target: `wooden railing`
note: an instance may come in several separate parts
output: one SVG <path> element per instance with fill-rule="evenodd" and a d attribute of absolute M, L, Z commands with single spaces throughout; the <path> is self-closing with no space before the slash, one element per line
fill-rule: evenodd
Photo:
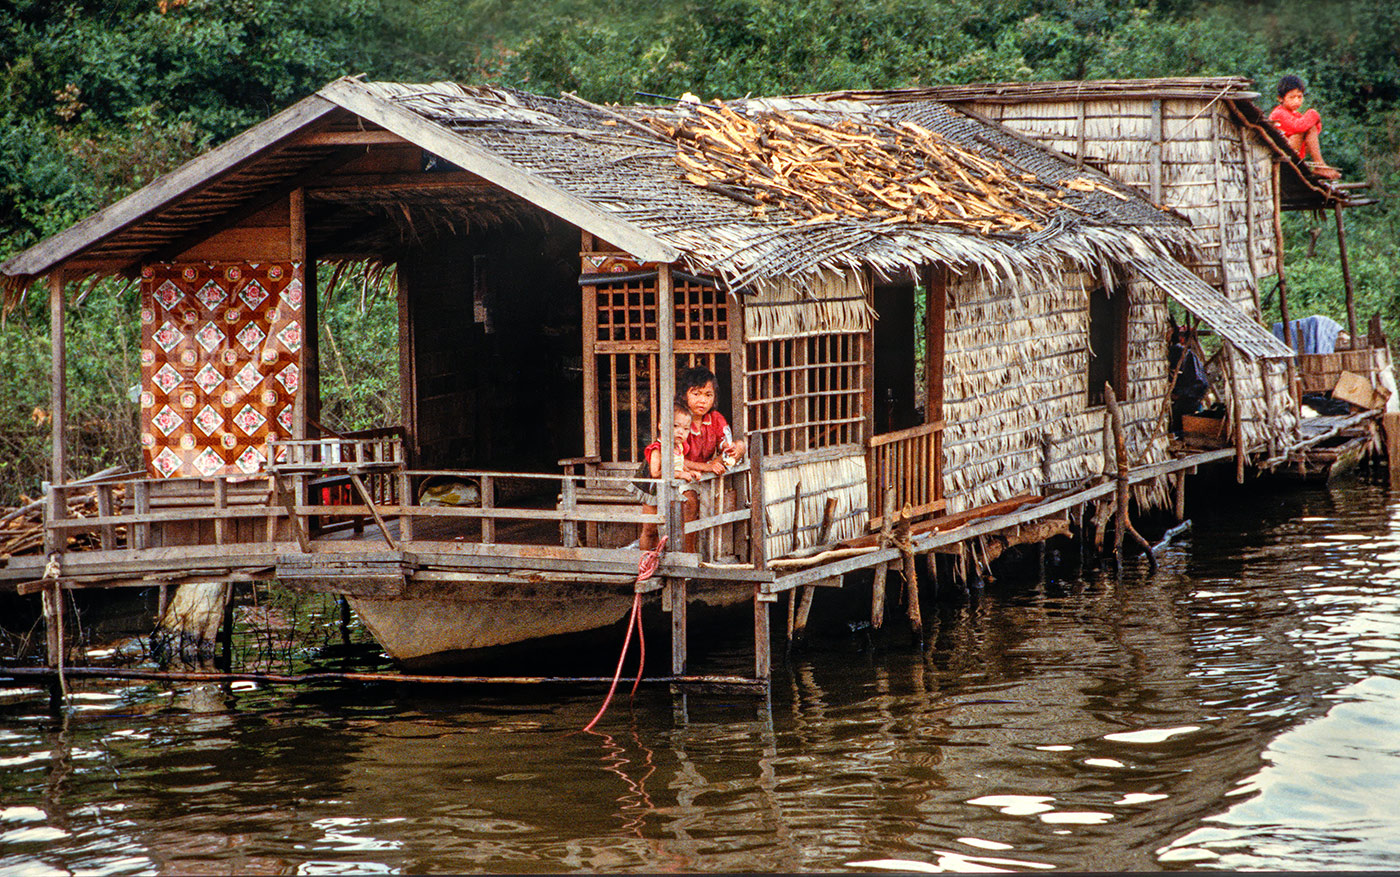
<path fill-rule="evenodd" d="M 891 487 L 895 490 L 895 510 L 909 507 L 911 516 L 920 517 L 942 510 L 946 504 L 942 495 L 942 481 L 941 477 L 943 421 L 939 420 L 919 426 L 871 437 L 868 444 L 867 473 L 869 489 L 870 528 L 877 529 L 883 525 L 884 490 Z"/>
<path fill-rule="evenodd" d="M 592 489 L 610 486 L 623 493 L 632 478 L 566 473 L 524 473 L 474 470 L 410 470 L 393 451 L 374 452 L 363 441 L 316 441 L 277 443 L 287 449 L 265 474 L 168 479 L 127 477 L 99 482 L 52 486 L 50 511 L 45 520 L 55 545 L 67 547 L 70 537 L 85 535 L 91 547 L 120 553 L 177 546 L 230 546 L 230 560 L 236 560 L 239 546 L 297 541 L 307 551 L 311 538 L 326 533 L 315 522 L 345 518 L 372 519 L 380 532 L 364 538 L 387 541 L 394 550 L 415 539 L 416 528 L 427 538 L 469 539 L 483 545 L 502 546 L 502 554 L 513 544 L 580 546 L 579 527 L 603 521 L 638 528 L 644 523 L 666 524 L 664 512 L 649 514 L 636 503 L 603 504 L 580 500 L 585 483 Z M 746 499 L 748 464 L 744 463 L 721 476 L 710 476 L 698 485 L 719 497 L 712 514 L 684 525 L 686 532 L 700 532 L 709 554 L 747 553 L 751 515 L 746 503 L 726 509 L 725 497 Z M 434 476 L 467 482 L 478 488 L 474 505 L 419 505 L 412 486 Z M 97 516 L 67 517 L 68 499 L 96 490 Z M 346 481 L 363 485 L 328 502 L 311 486 Z M 432 532 L 432 523 L 454 521 L 475 526 L 451 528 L 456 536 Z M 557 542 L 548 538 L 549 529 L 529 525 L 549 522 L 557 527 Z"/>

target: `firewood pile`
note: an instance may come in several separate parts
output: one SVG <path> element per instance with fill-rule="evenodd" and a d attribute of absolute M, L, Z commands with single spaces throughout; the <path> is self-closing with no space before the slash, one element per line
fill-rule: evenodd
<path fill-rule="evenodd" d="M 819 222 L 851 217 L 885 223 L 934 223 L 983 234 L 1037 232 L 1054 212 L 1075 208 L 1061 200 L 1068 190 L 1082 192 L 1100 190 L 1123 197 L 1097 180 L 1081 177 L 1056 186 L 1044 183 L 1032 174 L 984 157 L 908 120 L 895 125 L 879 121 L 846 119 L 831 127 L 777 111 L 763 111 L 744 116 L 719 103 L 694 107 L 694 115 L 674 125 L 652 117 L 646 122 L 677 144 L 675 159 L 690 182 L 752 206 L 756 217 L 763 217 L 769 208 L 784 207 L 803 222 Z"/>
<path fill-rule="evenodd" d="M 44 499 L 30 500 L 26 497 L 20 497 L 27 502 L 12 508 L 0 507 L 0 557 L 40 553 L 43 549 Z M 78 519 L 98 516 L 96 488 L 68 497 L 68 517 Z M 94 549 L 100 547 L 96 533 L 79 533 L 68 538 L 66 550 Z M 124 489 L 119 485 L 114 488 L 113 505 L 119 508 Z M 125 527 L 115 527 L 117 546 L 125 543 Z"/>

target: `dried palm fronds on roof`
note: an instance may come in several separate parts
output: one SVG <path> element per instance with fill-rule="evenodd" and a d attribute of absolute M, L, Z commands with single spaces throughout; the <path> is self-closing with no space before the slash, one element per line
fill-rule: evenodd
<path fill-rule="evenodd" d="M 653 117 L 647 122 L 677 143 L 676 161 L 688 181 L 752 205 L 760 217 L 770 205 L 790 210 L 793 221 L 823 222 L 845 217 L 886 222 L 930 223 L 983 234 L 1037 232 L 1059 210 L 1082 211 L 1062 201 L 1062 192 L 1033 175 L 979 154 L 908 119 L 894 122 L 850 116 L 831 125 L 776 110 L 755 110 L 743 115 L 717 101 L 715 106 L 698 105 L 692 118 L 680 118 L 674 126 Z M 1105 190 L 1119 198 L 1126 197 L 1094 180 L 1079 178 L 1060 184 L 1075 191 Z"/>

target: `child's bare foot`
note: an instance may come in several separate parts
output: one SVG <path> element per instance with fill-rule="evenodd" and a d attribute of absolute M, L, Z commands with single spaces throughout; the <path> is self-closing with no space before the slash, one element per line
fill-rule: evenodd
<path fill-rule="evenodd" d="M 1333 180 L 1340 178 L 1341 174 L 1339 170 L 1326 164 L 1317 163 L 1313 163 L 1309 166 L 1316 174 L 1324 179 Z"/>

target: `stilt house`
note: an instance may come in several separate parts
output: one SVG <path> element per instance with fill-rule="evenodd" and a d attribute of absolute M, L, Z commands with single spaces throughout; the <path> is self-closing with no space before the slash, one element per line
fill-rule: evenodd
<path fill-rule="evenodd" d="M 81 584 L 268 577 L 355 596 L 362 611 L 393 602 L 408 658 L 505 641 L 451 642 L 416 621 L 415 606 L 516 601 L 531 635 L 564 631 L 529 618 L 570 614 L 585 587 L 624 597 L 569 629 L 611 622 L 630 603 L 638 553 L 627 546 L 644 519 L 702 534 L 699 554 L 668 551 L 658 572 L 671 611 L 684 617 L 684 582 L 709 582 L 764 608 L 782 588 L 777 559 L 862 539 L 894 512 L 904 521 L 966 520 L 1009 500 L 1029 503 L 1105 472 L 1106 384 L 1120 402 L 1143 504 L 1165 501 L 1168 298 L 1209 324 L 1234 347 L 1236 373 L 1289 354 L 1246 309 L 1265 262 L 1270 168 L 1262 152 L 1237 165 L 1257 213 L 1246 237 L 1218 247 L 1180 212 L 1161 208 L 1096 166 L 1090 145 L 1114 140 L 1079 127 L 1077 156 L 1066 157 L 998 123 L 934 100 L 758 99 L 710 105 L 608 107 L 496 88 L 371 82 L 346 77 L 1 266 L 10 296 L 45 278 L 54 304 L 54 485 L 48 524 L 61 582 Z M 86 276 L 140 277 L 143 331 L 140 419 L 147 471 L 100 483 L 98 517 L 68 519 L 63 443 L 64 292 Z M 318 425 L 317 284 L 333 262 L 395 267 L 399 344 L 403 421 L 364 435 L 331 435 Z M 650 518 L 623 491 L 674 392 L 677 368 L 701 363 L 719 375 L 719 407 L 754 450 L 751 459 L 701 487 L 712 497 L 700 520 L 684 524 L 669 506 Z M 1141 97 L 1142 115 L 1116 114 L 1162 134 L 1152 188 L 1173 192 L 1188 172 L 1174 156 L 1189 108 Z M 424 502 L 426 483 L 444 477 L 470 482 L 478 498 L 455 506 Z M 1209 112 L 1209 137 L 1241 143 L 1225 116 Z M 877 562 L 878 552 L 823 569 L 828 578 Z M 18 557 L 2 575 L 41 578 Z M 1203 170 L 1209 186 L 1223 187 L 1218 158 Z M 70 550 L 71 538 L 87 534 L 95 550 Z M 1220 263 L 1208 284 L 1195 271 Z"/>

